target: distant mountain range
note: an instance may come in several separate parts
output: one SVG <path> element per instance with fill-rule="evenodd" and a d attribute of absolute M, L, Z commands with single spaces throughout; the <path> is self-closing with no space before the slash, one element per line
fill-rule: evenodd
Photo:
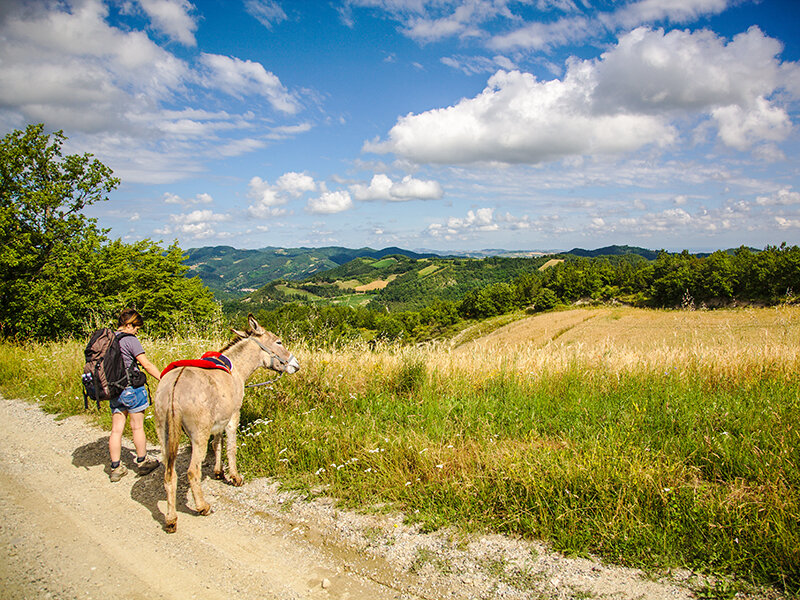
<path fill-rule="evenodd" d="M 398 255 L 417 260 L 448 257 L 477 259 L 491 257 L 532 258 L 563 254 L 590 257 L 608 255 L 637 254 L 651 260 L 658 256 L 655 251 L 629 246 L 610 246 L 595 250 L 573 249 L 568 252 L 516 251 L 493 249 L 465 252 L 410 251 L 397 247 L 389 247 L 379 250 L 366 247 L 354 249 L 335 246 L 315 248 L 306 247 L 294 248 L 267 247 L 260 249 L 238 249 L 228 246 L 215 246 L 188 249 L 184 263 L 190 268 L 189 274 L 199 276 L 203 283 L 213 290 L 218 297 L 241 296 L 256 290 L 276 280 L 299 281 L 307 279 L 316 274 L 335 269 L 358 258 L 367 258 L 379 260 L 387 256 Z"/>
<path fill-rule="evenodd" d="M 380 259 L 388 255 L 401 255 L 416 259 L 438 257 L 437 253 L 420 253 L 392 247 L 376 250 L 369 248 L 350 249 L 342 247 L 300 248 L 284 248 L 270 247 L 254 250 L 241 250 L 226 245 L 188 249 L 184 263 L 190 268 L 190 273 L 199 276 L 203 283 L 216 292 L 225 292 L 237 294 L 253 291 L 275 280 L 281 279 L 299 281 L 320 272 L 329 270 L 361 257 Z"/>

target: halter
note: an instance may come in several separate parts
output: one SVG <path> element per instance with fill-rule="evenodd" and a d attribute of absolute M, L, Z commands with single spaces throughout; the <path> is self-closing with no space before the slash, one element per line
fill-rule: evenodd
<path fill-rule="evenodd" d="M 252 337 L 248 337 L 248 339 L 254 342 L 265 352 L 270 356 L 270 368 L 274 370 L 276 360 L 279 365 L 285 366 L 288 361 L 282 359 L 264 345 L 258 340 Z M 266 386 L 275 382 L 283 376 L 286 370 L 279 372 L 279 375 L 273 379 L 261 383 L 245 385 L 245 388 L 249 388 Z"/>

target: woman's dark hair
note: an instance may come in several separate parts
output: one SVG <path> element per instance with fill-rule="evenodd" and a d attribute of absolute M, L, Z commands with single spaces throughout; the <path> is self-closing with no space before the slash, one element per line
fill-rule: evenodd
<path fill-rule="evenodd" d="M 135 327 L 142 327 L 144 321 L 142 316 L 134 309 L 127 308 L 123 310 L 120 314 L 118 320 L 118 328 L 129 324 Z"/>

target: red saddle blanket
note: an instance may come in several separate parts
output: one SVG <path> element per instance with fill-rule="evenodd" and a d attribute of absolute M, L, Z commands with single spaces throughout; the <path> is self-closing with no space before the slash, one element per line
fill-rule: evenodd
<path fill-rule="evenodd" d="M 190 359 L 180 360 L 172 362 L 162 371 L 161 376 L 163 378 L 165 374 L 175 368 L 188 366 L 209 369 L 220 369 L 230 373 L 232 366 L 231 361 L 219 352 L 210 351 L 203 354 L 200 359 Z"/>

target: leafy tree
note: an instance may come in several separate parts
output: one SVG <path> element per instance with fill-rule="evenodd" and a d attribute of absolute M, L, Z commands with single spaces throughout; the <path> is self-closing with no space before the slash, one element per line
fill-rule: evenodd
<path fill-rule="evenodd" d="M 165 251 L 149 239 L 129 246 L 118 241 L 109 244 L 104 231 L 99 230 L 95 221 L 82 213 L 84 208 L 101 200 L 120 183 L 109 168 L 88 154 L 62 156 L 61 146 L 66 138 L 61 131 L 45 135 L 43 125 L 29 125 L 25 131 L 15 131 L 5 136 L 0 144 L 0 335 L 25 339 L 61 338 L 84 334 L 95 323 L 109 324 L 122 307 L 131 306 L 142 311 L 149 332 L 161 335 L 188 324 L 203 325 L 216 318 L 218 310 L 211 294 L 197 279 L 186 279 L 181 250 L 174 245 Z"/>
<path fill-rule="evenodd" d="M 112 176 L 112 171 L 89 154 L 62 156 L 61 147 L 66 138 L 60 130 L 50 135 L 45 134 L 43 125 L 29 125 L 24 132 L 17 130 L 6 135 L 0 143 L 0 307 L 6 307 L 14 301 L 12 297 L 23 286 L 36 281 L 50 261 L 61 254 L 72 245 L 98 233 L 95 221 L 84 216 L 81 212 L 85 207 L 105 199 L 107 194 L 118 186 L 119 180 Z M 0 308 L 0 316 L 5 329 L 13 328 L 6 310 Z"/>
<path fill-rule="evenodd" d="M 548 288 L 541 288 L 534 300 L 533 306 L 536 311 L 545 311 L 554 308 L 558 303 L 558 298 L 552 290 Z"/>
<path fill-rule="evenodd" d="M 701 259 L 684 250 L 681 254 L 669 254 L 662 251 L 655 262 L 651 290 L 652 296 L 655 301 L 663 306 L 678 306 L 687 292 L 696 300 L 701 300 L 699 285 Z"/>

